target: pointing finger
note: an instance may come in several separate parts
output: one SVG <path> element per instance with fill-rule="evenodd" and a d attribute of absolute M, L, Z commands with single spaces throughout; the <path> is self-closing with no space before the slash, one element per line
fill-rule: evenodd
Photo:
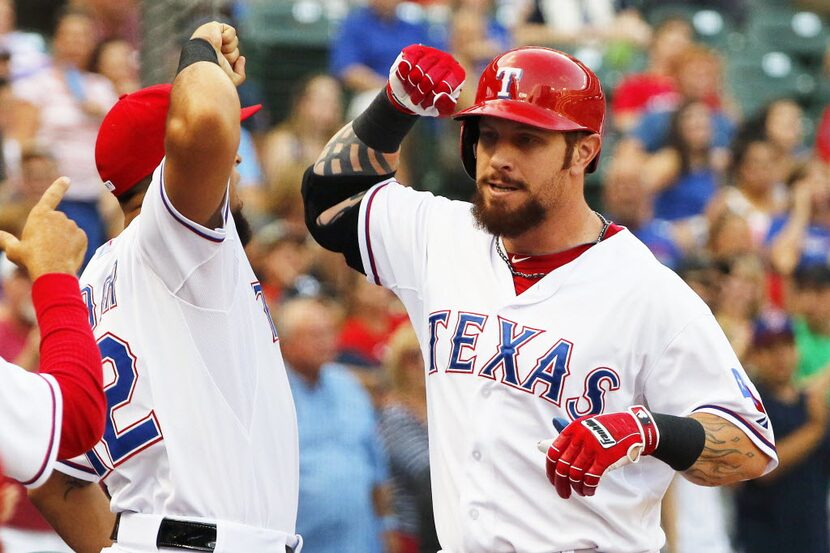
<path fill-rule="evenodd" d="M 4 231 L 0 231 L 0 250 L 6 251 L 10 248 L 12 248 L 19 243 L 18 239 L 13 235 L 9 233 Z"/>
<path fill-rule="evenodd" d="M 51 184 L 44 193 L 33 209 L 50 210 L 54 210 L 58 205 L 62 199 L 70 184 L 70 179 L 67 177 L 60 177 Z"/>

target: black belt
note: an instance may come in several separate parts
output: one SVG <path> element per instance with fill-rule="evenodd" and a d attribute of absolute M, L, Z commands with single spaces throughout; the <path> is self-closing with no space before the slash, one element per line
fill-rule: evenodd
<path fill-rule="evenodd" d="M 169 548 L 193 551 L 213 552 L 216 546 L 217 536 L 217 528 L 215 524 L 163 518 L 160 524 L 156 540 L 157 548 Z M 111 540 L 117 541 L 117 537 L 121 513 L 117 513 Z M 285 553 L 293 553 L 294 549 L 286 545 Z"/>

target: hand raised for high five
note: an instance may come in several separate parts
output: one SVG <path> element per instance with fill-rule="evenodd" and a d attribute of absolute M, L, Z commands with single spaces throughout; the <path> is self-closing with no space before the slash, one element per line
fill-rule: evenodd
<path fill-rule="evenodd" d="M 235 28 L 229 25 L 213 21 L 202 25 L 191 34 L 191 39 L 199 38 L 205 40 L 212 45 L 217 52 L 218 63 L 237 87 L 241 85 L 246 79 L 246 58 L 240 54 L 238 36 Z"/>
<path fill-rule="evenodd" d="M 391 67 L 387 87 L 387 95 L 397 109 L 405 113 L 434 117 L 448 117 L 454 112 L 465 78 L 465 70 L 450 54 L 434 48 L 416 44 L 405 47 Z"/>

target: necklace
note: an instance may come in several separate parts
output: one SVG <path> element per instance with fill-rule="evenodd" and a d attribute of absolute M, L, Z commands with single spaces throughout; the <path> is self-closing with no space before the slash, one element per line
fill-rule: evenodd
<path fill-rule="evenodd" d="M 501 245 L 501 238 L 497 236 L 496 245 L 496 249 L 498 254 L 504 261 L 513 276 L 529 279 L 539 279 L 545 276 L 548 273 L 527 273 L 521 272 L 515 269 L 506 254 Z M 600 243 L 604 237 L 611 223 L 601 213 L 594 211 L 601 221 L 603 225 L 601 230 L 598 236 L 592 245 L 595 245 Z"/>

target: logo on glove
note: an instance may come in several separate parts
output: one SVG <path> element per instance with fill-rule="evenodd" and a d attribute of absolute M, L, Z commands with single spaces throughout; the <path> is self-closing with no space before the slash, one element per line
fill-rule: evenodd
<path fill-rule="evenodd" d="M 652 421 L 649 415 L 646 411 L 642 410 L 635 410 L 634 412 L 635 416 L 639 419 L 640 423 L 644 425 L 651 425 Z"/>
<path fill-rule="evenodd" d="M 617 444 L 617 441 L 613 438 L 608 430 L 601 424 L 594 419 L 587 419 L 582 421 L 582 424 L 592 432 L 597 439 L 598 443 L 604 448 L 609 448 Z"/>

